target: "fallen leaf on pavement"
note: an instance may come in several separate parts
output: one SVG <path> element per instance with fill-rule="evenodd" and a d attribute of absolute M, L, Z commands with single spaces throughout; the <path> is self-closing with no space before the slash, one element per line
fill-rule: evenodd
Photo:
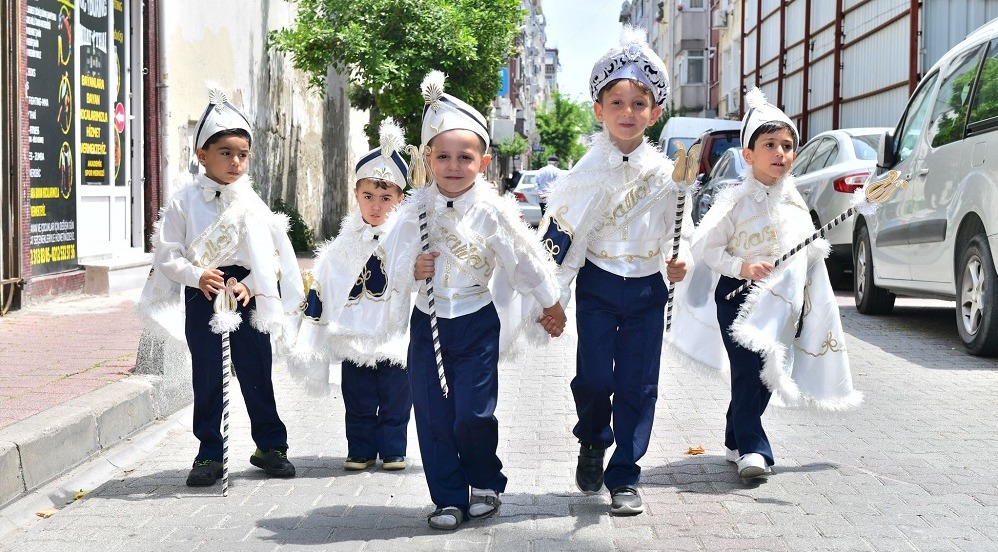
<path fill-rule="evenodd" d="M 46 509 L 35 513 L 39 517 L 47 519 L 58 513 L 58 509 Z"/>
<path fill-rule="evenodd" d="M 88 494 L 90 492 L 81 489 L 81 490 L 73 494 L 73 500 L 78 500 L 82 498 Z"/>
<path fill-rule="evenodd" d="M 685 454 L 694 455 L 704 454 L 705 450 L 702 446 L 698 446 L 696 447 L 689 447 Z"/>

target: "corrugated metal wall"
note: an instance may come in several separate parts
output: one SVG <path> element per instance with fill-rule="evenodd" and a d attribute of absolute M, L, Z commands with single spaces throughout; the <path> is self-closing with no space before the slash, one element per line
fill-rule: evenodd
<path fill-rule="evenodd" d="M 895 125 L 914 85 L 923 72 L 971 31 L 998 16 L 998 0 L 923 0 L 921 8 L 912 13 L 913 0 L 848 0 L 834 1 L 792 0 L 782 4 L 779 0 L 744 0 L 743 8 L 742 82 L 746 88 L 758 85 L 772 102 L 780 104 L 790 117 L 798 121 L 805 138 L 833 128 Z"/>

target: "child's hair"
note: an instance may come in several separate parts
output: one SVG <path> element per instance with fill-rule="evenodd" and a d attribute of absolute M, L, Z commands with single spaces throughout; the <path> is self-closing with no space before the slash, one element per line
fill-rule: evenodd
<path fill-rule="evenodd" d="M 399 190 L 399 193 L 402 193 L 398 186 L 394 183 L 386 180 L 375 178 L 362 178 L 357 181 L 355 185 L 355 189 L 360 187 L 361 182 L 367 181 L 373 183 L 378 189 L 385 190 L 393 189 Z"/>
<path fill-rule="evenodd" d="M 627 79 L 621 78 L 619 79 L 615 79 L 606 84 L 599 92 L 598 95 L 597 102 L 602 103 L 604 94 L 623 80 L 629 80 L 645 95 L 650 99 L 652 104 L 655 104 L 655 99 L 652 90 L 645 84 L 635 79 Z"/>
<path fill-rule="evenodd" d="M 202 149 L 208 150 L 209 146 L 225 137 L 232 136 L 240 137 L 246 139 L 250 146 L 252 145 L 252 139 L 249 133 L 243 129 L 228 129 L 217 132 L 207 139 L 202 147 Z"/>
<path fill-rule="evenodd" d="M 747 149 L 754 150 L 757 139 L 760 135 L 776 132 L 782 130 L 787 130 L 791 135 L 794 142 L 793 146 L 795 150 L 797 146 L 796 139 L 796 135 L 795 131 L 791 125 L 783 121 L 774 120 L 762 124 L 756 129 L 747 146 Z"/>
<path fill-rule="evenodd" d="M 487 146 L 483 138 L 473 131 L 469 129 L 459 129 L 455 128 L 449 130 L 466 130 L 475 134 L 478 139 L 479 147 L 479 153 L 484 156 L 487 152 Z M 432 137 L 427 144 L 432 148 L 432 143 L 437 136 Z M 445 132 L 442 132 L 439 134 L 443 134 Z M 444 131 L 449 133 L 449 131 Z"/>

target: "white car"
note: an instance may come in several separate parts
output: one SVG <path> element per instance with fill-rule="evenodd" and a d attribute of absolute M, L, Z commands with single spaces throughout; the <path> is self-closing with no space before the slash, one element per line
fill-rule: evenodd
<path fill-rule="evenodd" d="M 994 260 L 998 254 L 998 97 L 993 76 L 998 70 L 998 18 L 971 33 L 927 71 L 910 99 L 895 130 L 884 134 L 878 148 L 878 177 L 892 169 L 908 186 L 897 190 L 873 216 L 858 216 L 852 242 L 855 254 L 854 297 L 858 310 L 865 314 L 886 314 L 894 308 L 895 294 L 955 300 L 957 329 L 960 339 L 971 354 L 986 356 L 998 355 L 998 277 Z"/>
<path fill-rule="evenodd" d="M 516 187 L 511 192 L 514 196 L 517 202 L 523 220 L 533 227 L 537 227 L 540 223 L 542 215 L 538 195 L 536 189 L 536 176 L 538 171 L 534 170 L 522 171 L 522 175 Z"/>
<path fill-rule="evenodd" d="M 823 132 L 810 139 L 800 150 L 792 166 L 791 172 L 795 178 L 797 188 L 805 200 L 815 226 L 819 228 L 844 212 L 850 207 L 854 191 L 862 187 L 875 169 L 877 154 L 877 146 L 881 137 L 889 128 L 874 127 L 832 130 Z M 832 248 L 826 263 L 832 285 L 836 286 L 853 267 L 852 247 L 853 221 L 851 217 L 824 234 Z"/>

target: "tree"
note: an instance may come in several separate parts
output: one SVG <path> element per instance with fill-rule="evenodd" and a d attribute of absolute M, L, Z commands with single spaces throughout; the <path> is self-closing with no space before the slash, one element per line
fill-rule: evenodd
<path fill-rule="evenodd" d="M 321 93 L 325 90 L 327 72 L 330 67 L 351 77 L 353 85 L 349 95 L 352 106 L 372 111 L 366 131 L 371 143 L 376 144 L 378 126 L 385 116 L 395 117 L 406 131 L 410 143 L 418 143 L 423 104 L 419 85 L 430 70 L 437 69 L 448 75 L 445 91 L 459 97 L 487 115 L 489 104 L 500 88 L 499 68 L 506 63 L 523 16 L 519 0 L 288 0 L 297 3 L 297 16 L 292 26 L 274 31 L 269 36 L 269 44 L 278 51 L 289 53 L 296 68 L 309 74 L 309 86 Z"/>
<path fill-rule="evenodd" d="M 577 160 L 585 153 L 585 148 L 579 141 L 580 136 L 592 132 L 594 127 L 590 109 L 586 105 L 574 102 L 558 92 L 554 92 L 552 98 L 552 109 L 539 113 L 536 119 L 536 123 L 541 143 L 545 148 L 544 156 L 534 156 L 531 166 L 543 166 L 548 155 L 557 155 L 561 160 L 560 165 L 564 168 L 568 167 L 569 160 Z"/>

